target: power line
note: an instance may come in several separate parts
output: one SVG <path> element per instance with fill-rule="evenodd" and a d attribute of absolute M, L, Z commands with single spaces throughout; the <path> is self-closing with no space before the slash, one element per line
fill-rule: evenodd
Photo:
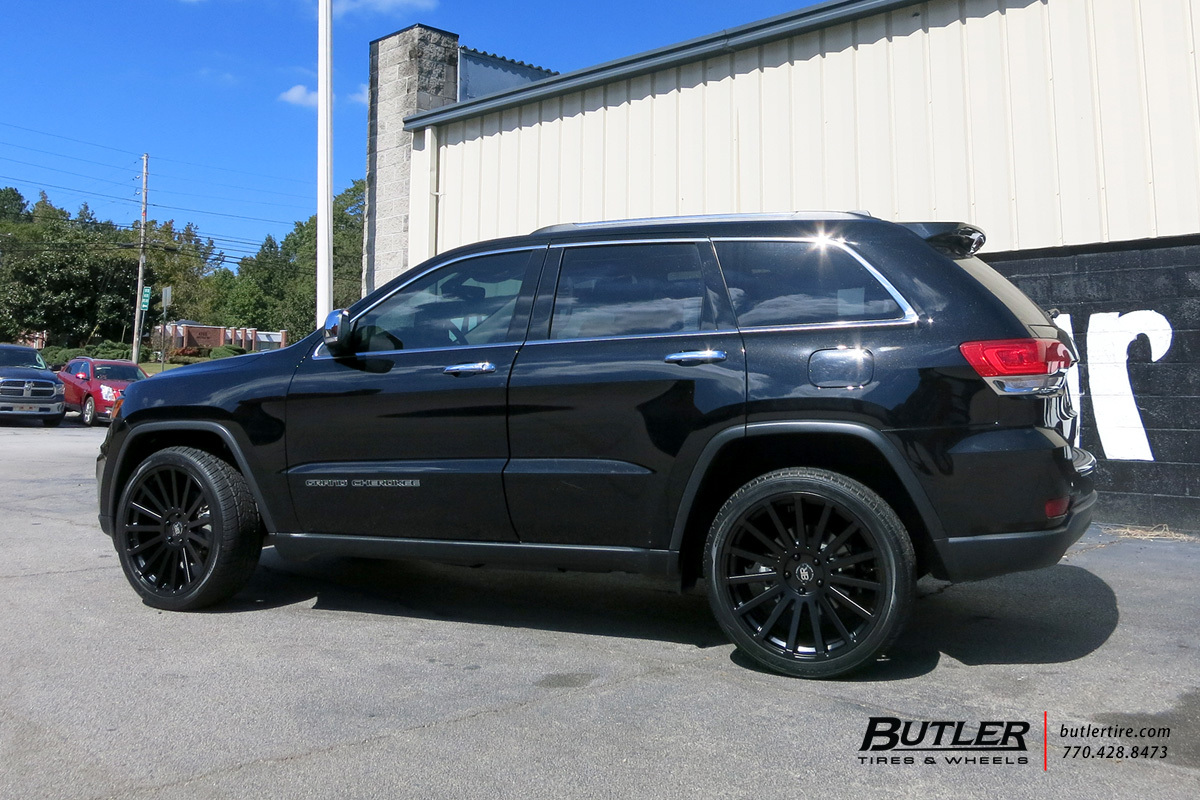
<path fill-rule="evenodd" d="M 296 204 L 292 204 L 274 203 L 266 201 L 258 201 L 245 199 L 224 197 L 162 189 L 156 189 L 156 194 L 167 194 L 205 199 L 219 200 L 223 201 L 244 203 L 267 206 L 296 209 L 300 207 Z"/>
<path fill-rule="evenodd" d="M 164 157 L 156 156 L 156 161 L 162 161 L 205 169 L 213 169 L 256 177 L 302 184 L 306 185 L 310 182 L 303 180 L 233 169 L 220 166 L 186 161 Z M 140 155 L 135 152 L 74 138 L 4 122 L 0 122 L 2 126 L 42 135 L 130 155 Z"/>
<path fill-rule="evenodd" d="M 164 157 L 156 157 L 156 160 L 190 166 L 205 169 L 215 169 L 232 173 L 275 180 L 284 181 L 308 185 L 309 181 L 298 179 L 275 176 L 218 166 L 202 164 Z"/>
<path fill-rule="evenodd" d="M 139 155 L 131 151 L 127 151 L 122 149 L 87 141 L 64 136 L 0 121 L 0 125 L 7 127 L 73 142 L 129 155 Z"/>
<path fill-rule="evenodd" d="M 286 204 L 200 194 L 161 189 L 156 189 L 156 193 L 226 201 L 295 209 L 299 207 L 295 204 Z M 0 160 L 83 178 L 94 181 L 125 187 L 126 183 L 42 165 L 30 162 L 0 156 Z"/>
<path fill-rule="evenodd" d="M 0 179 L 19 181 L 31 184 L 39 185 L 42 190 L 46 187 L 82 194 L 125 202 L 140 203 L 138 199 L 120 197 L 82 190 L 76 188 L 50 184 L 44 184 L 38 181 L 30 179 L 4 175 L 0 175 Z"/>
<path fill-rule="evenodd" d="M 188 223 L 196 240 L 210 242 L 224 250 L 253 255 L 257 255 L 265 240 L 249 239 L 220 233 L 208 232 Z M 95 228 L 112 229 L 123 231 L 137 231 L 139 226 L 133 224 L 96 220 L 65 219 L 60 221 L 66 224 L 79 227 L 88 226 Z M 12 212 L 0 212 L 0 218 L 7 218 L 17 220 L 25 220 L 30 213 L 23 214 Z M 172 226 L 170 230 L 172 235 L 183 235 L 187 227 L 177 229 Z M 237 247 L 241 244 L 259 248 L 252 251 Z M 159 229 L 164 230 L 166 226 L 160 224 Z"/>
<path fill-rule="evenodd" d="M 271 195 L 306 200 L 311 200 L 310 196 L 241 185 L 224 183 L 170 173 L 156 172 L 156 176 L 160 178 L 169 178 L 201 184 L 254 192 Z M 115 165 L 110 163 L 95 161 L 61 153 L 27 146 L 4 141 L 0 141 L 0 145 L 29 151 L 108 168 L 125 170 L 134 168 L 136 164 Z"/>
<path fill-rule="evenodd" d="M 200 184 L 260 193 L 284 197 L 294 198 L 308 201 L 311 200 L 311 196 L 276 191 L 253 187 L 222 183 L 178 175 L 170 173 L 156 172 L 156 177 L 189 181 Z"/>
<path fill-rule="evenodd" d="M 280 220 L 217 212 L 153 203 L 147 203 L 148 206 L 156 208 L 221 217 L 279 224 L 293 224 L 296 220 Z M 0 179 L 7 180 L 13 180 L 71 192 L 124 202 L 139 203 L 141 201 L 131 198 L 125 198 L 82 190 L 77 188 L 45 183 L 30 179 L 4 175 L 0 175 Z"/>
<path fill-rule="evenodd" d="M 17 144 L 9 142 L 0 141 L 0 145 L 21 149 L 81 162 L 116 169 L 128 169 L 131 165 L 116 165 L 109 163 L 95 161 L 65 154 Z"/>
<path fill-rule="evenodd" d="M 101 182 L 121 186 L 126 186 L 126 183 L 93 176 L 38 164 L 0 156 L 0 160 L 46 170 L 84 178 L 97 182 Z"/>

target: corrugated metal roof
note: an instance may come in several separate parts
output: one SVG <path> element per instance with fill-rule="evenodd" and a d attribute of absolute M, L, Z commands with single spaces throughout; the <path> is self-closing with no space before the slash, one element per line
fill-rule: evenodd
<path fill-rule="evenodd" d="M 440 125 L 583 90 L 588 88 L 701 60 L 717 54 L 722 54 L 908 6 L 918 4 L 918 0 L 828 0 L 803 9 L 650 51 L 548 78 L 505 92 L 412 115 L 404 119 L 406 131 L 434 125 Z"/>
<path fill-rule="evenodd" d="M 558 71 L 503 56 L 498 54 L 464 46 L 460 46 L 460 51 L 482 56 L 513 65 L 540 71 L 552 76 L 561 74 Z"/>

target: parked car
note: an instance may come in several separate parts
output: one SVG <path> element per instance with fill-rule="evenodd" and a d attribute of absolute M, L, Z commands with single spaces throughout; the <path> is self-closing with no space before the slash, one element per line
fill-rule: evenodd
<path fill-rule="evenodd" d="M 112 360 L 77 357 L 66 364 L 58 375 L 64 387 L 64 401 L 66 409 L 80 412 L 83 424 L 94 426 L 98 420 L 110 420 L 113 407 L 128 385 L 136 381 L 149 377 L 136 363 L 126 360 Z"/>
<path fill-rule="evenodd" d="M 24 345 L 0 344 L 0 417 L 21 417 L 39 419 L 47 427 L 57 427 L 64 419 L 63 387 L 35 349 Z"/>
<path fill-rule="evenodd" d="M 1076 415 L 1064 390 L 1074 344 L 1039 307 L 976 256 L 983 232 L 959 223 L 893 224 L 856 213 L 688 218 L 553 226 L 526 236 L 464 246 L 415 267 L 329 319 L 322 330 L 285 349 L 187 367 L 130 386 L 97 460 L 101 527 L 113 538 L 126 577 L 147 604 L 182 611 L 222 602 L 249 581 L 264 540 L 292 558 L 333 555 L 637 572 L 668 576 L 687 587 L 702 578 L 716 618 L 737 646 L 769 669 L 806 678 L 838 675 L 871 662 L 894 641 L 908 615 L 919 574 L 962 581 L 1053 565 L 1085 530 L 1092 514 L 1094 457 L 1071 445 L 1067 427 Z"/>

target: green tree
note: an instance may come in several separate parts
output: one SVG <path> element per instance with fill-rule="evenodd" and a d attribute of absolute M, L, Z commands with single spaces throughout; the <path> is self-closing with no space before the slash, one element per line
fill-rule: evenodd
<path fill-rule="evenodd" d="M 2 187 L 0 191 L 0 231 L 5 231 L 5 227 L 29 221 L 31 217 L 27 202 L 18 190 L 12 187 Z"/>
<path fill-rule="evenodd" d="M 70 213 L 53 205 L 43 191 L 29 214 L 15 225 L 10 224 L 0 242 L 0 337 L 7 339 L 36 332 L 46 332 L 52 344 L 78 346 L 96 338 L 119 338 L 129 323 L 129 312 L 134 291 L 137 258 L 130 232 L 121 230 L 110 223 L 99 223 L 86 206 L 80 209 L 82 219 L 72 219 Z"/>
<path fill-rule="evenodd" d="M 288 330 L 293 341 L 314 329 L 316 308 L 315 272 L 316 268 L 316 220 L 314 216 L 303 222 L 298 222 L 280 244 L 268 235 L 255 256 L 241 259 L 233 285 L 223 284 L 221 296 L 216 305 L 214 317 L 220 324 L 256 327 L 265 330 Z M 361 296 L 362 236 L 365 183 L 360 179 L 334 198 L 333 211 L 333 274 L 335 307 L 349 305 Z"/>

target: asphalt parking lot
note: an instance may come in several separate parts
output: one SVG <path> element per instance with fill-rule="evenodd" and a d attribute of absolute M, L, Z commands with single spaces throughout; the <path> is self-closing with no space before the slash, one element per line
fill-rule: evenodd
<path fill-rule="evenodd" d="M 1058 567 L 961 586 L 922 580 L 914 619 L 890 657 L 852 680 L 805 682 L 760 672 L 724 641 L 702 597 L 629 576 L 496 571 L 429 565 L 340 560 L 296 565 L 267 550 L 252 583 L 230 603 L 207 613 L 164 613 L 143 605 L 125 581 L 111 546 L 96 524 L 94 459 L 105 430 L 84 428 L 72 413 L 60 429 L 0 421 L 0 798 L 595 797 L 1013 796 L 1194 798 L 1200 786 L 1200 668 L 1195 627 L 1200 616 L 1200 541 L 1149 539 L 1093 528 Z M 963 722 L 968 740 L 984 720 L 1028 724 L 1024 751 L 859 752 L 871 718 Z"/>

